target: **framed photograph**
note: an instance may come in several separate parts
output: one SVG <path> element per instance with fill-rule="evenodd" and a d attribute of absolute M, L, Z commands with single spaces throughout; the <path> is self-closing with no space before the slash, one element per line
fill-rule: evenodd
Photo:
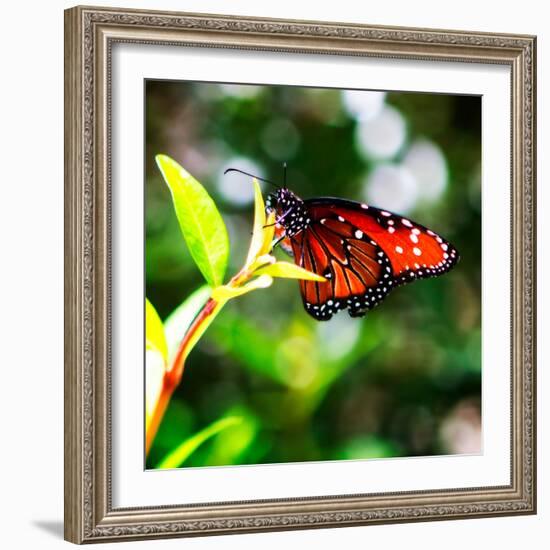
<path fill-rule="evenodd" d="M 536 512 L 535 415 L 535 96 L 536 38 L 525 36 L 101 8 L 76 7 L 65 11 L 65 539 L 80 543 L 527 514 Z"/>

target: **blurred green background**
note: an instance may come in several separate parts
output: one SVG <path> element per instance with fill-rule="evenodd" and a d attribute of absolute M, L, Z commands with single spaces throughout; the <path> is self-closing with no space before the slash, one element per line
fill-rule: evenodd
<path fill-rule="evenodd" d="M 277 279 L 271 288 L 230 301 L 189 356 L 181 385 L 174 395 L 147 460 L 150 468 L 186 439 L 221 418 L 236 415 L 243 419 L 202 444 L 183 465 L 203 466 L 468 453 L 481 452 L 481 186 L 481 98 L 476 96 L 399 93 L 161 81 L 146 81 L 146 294 L 164 320 L 203 281 L 183 241 L 167 188 L 153 160 L 157 153 L 169 154 L 203 184 L 217 203 L 230 232 L 231 250 L 228 278 L 242 266 L 249 242 L 253 216 L 253 189 L 250 178 L 234 173 L 223 176 L 224 168 L 235 167 L 280 182 L 283 162 L 288 162 L 288 186 L 301 197 L 336 196 L 366 202 L 405 215 L 443 235 L 457 247 L 462 257 L 456 269 L 441 277 L 400 287 L 363 319 L 352 319 L 343 311 L 328 322 L 318 322 L 304 312 L 297 282 Z"/>

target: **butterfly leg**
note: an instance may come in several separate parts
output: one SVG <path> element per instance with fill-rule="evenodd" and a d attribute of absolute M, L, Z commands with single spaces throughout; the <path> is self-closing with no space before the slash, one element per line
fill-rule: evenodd
<path fill-rule="evenodd" d="M 292 211 L 292 207 L 290 208 L 280 216 L 271 224 L 264 225 L 263 228 L 271 227 L 276 225 L 283 221 L 284 221 L 285 217 Z"/>
<path fill-rule="evenodd" d="M 284 234 L 273 243 L 272 248 L 274 248 L 282 241 L 286 238 L 286 234 Z"/>

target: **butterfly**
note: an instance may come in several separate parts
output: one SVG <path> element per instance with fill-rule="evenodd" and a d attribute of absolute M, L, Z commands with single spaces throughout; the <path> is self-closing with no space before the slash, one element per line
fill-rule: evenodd
<path fill-rule="evenodd" d="M 296 264 L 325 278 L 323 282 L 300 280 L 300 290 L 306 312 L 318 320 L 328 320 L 340 310 L 347 309 L 350 316 L 361 317 L 385 299 L 395 287 L 421 279 L 439 276 L 451 270 L 459 260 L 459 254 L 452 244 L 433 231 L 403 216 L 362 203 L 340 198 L 325 197 L 303 200 L 286 187 L 286 168 L 285 164 L 285 184 L 266 197 L 266 212 L 275 212 L 275 227 L 276 243 L 294 258 Z M 258 178 L 273 185 L 271 181 Z"/>

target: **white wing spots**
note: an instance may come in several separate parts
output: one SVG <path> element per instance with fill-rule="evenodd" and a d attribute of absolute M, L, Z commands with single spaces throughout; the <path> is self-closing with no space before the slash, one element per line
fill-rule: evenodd
<path fill-rule="evenodd" d="M 361 240 L 374 246 L 376 256 L 370 256 L 380 267 L 379 275 L 369 288 L 362 288 L 363 294 L 354 294 L 338 300 L 331 292 L 324 303 L 316 304 L 304 301 L 306 311 L 319 321 L 329 320 L 333 315 L 345 309 L 351 317 L 362 317 L 370 310 L 383 301 L 394 288 L 420 279 L 436 277 L 450 270 L 459 259 L 455 249 L 431 230 L 418 228 L 408 219 L 395 216 L 385 211 L 380 211 L 378 221 L 390 234 L 398 234 L 399 230 L 404 233 L 397 246 L 393 241 L 394 253 L 403 255 L 394 267 L 382 248 L 364 231 L 355 227 L 348 238 Z M 423 247 L 427 234 L 438 242 L 442 252 L 437 263 L 430 263 L 432 249 Z M 350 262 L 351 252 L 349 243 L 340 239 L 348 257 L 340 263 L 347 270 L 354 271 L 353 266 Z M 334 275 L 328 268 L 323 275 L 333 283 Z M 343 216 L 334 216 L 334 221 L 347 222 Z M 329 218 L 322 218 L 319 223 L 325 224 Z M 415 263 L 412 256 L 423 258 Z M 367 204 L 361 204 L 361 208 L 368 209 Z M 303 212 L 299 212 L 298 217 L 303 216 Z M 408 230 L 403 230 L 404 225 Z"/>
<path fill-rule="evenodd" d="M 416 279 L 437 277 L 451 270 L 457 262 L 459 258 L 457 252 L 449 243 L 445 242 L 441 239 L 440 247 L 444 250 L 442 259 L 436 263 L 431 264 L 423 263 L 414 263 L 410 268 L 407 264 L 400 273 L 394 279 L 396 286 L 403 284 L 409 283 Z M 414 247 L 412 251 L 414 255 L 419 256 L 423 254 L 422 248 L 418 247 Z M 438 238 L 436 234 L 433 234 L 434 239 Z M 425 233 L 430 233 L 427 229 Z"/>

